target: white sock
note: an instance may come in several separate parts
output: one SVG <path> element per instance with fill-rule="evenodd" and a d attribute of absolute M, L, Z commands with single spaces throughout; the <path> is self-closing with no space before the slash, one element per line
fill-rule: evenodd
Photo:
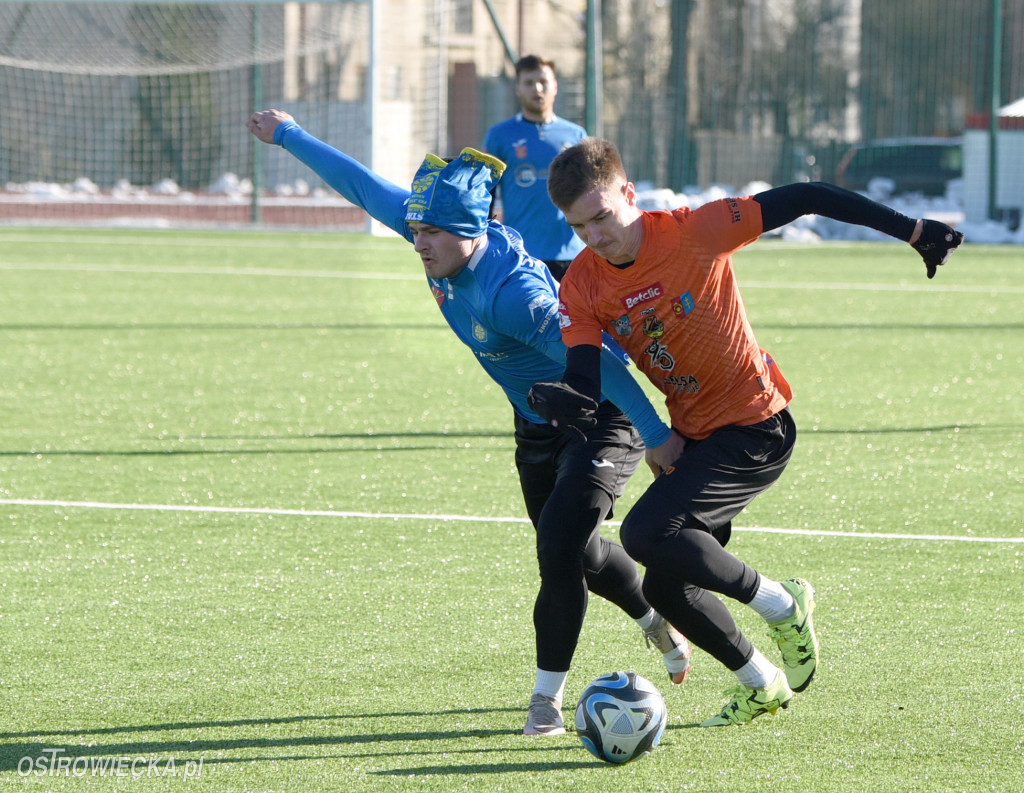
<path fill-rule="evenodd" d="M 773 682 L 781 671 L 756 649 L 752 657 L 744 666 L 734 672 L 740 683 L 748 688 L 755 689 L 764 689 Z"/>
<path fill-rule="evenodd" d="M 536 683 L 532 693 L 537 694 L 541 694 L 552 698 L 560 705 L 563 698 L 564 689 L 569 671 L 561 672 L 555 672 L 542 670 L 538 668 L 537 670 Z"/>
<path fill-rule="evenodd" d="M 647 630 L 652 626 L 655 620 L 656 613 L 652 607 L 645 615 L 640 618 L 635 619 L 635 621 L 642 630 Z"/>
<path fill-rule="evenodd" d="M 791 594 L 781 586 L 781 584 L 762 575 L 760 579 L 760 585 L 753 599 L 748 605 L 770 624 L 777 622 L 792 616 L 795 610 L 795 602 Z"/>

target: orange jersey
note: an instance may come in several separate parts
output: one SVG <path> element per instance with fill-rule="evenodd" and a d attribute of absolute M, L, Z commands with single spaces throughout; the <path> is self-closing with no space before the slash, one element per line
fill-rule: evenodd
<path fill-rule="evenodd" d="M 693 210 L 642 212 L 643 238 L 635 263 L 621 270 L 586 248 L 574 261 L 559 289 L 562 337 L 566 345 L 601 345 L 601 330 L 609 332 L 649 378 L 664 394 L 673 426 L 685 436 L 700 440 L 722 426 L 755 424 L 782 410 L 792 398 L 792 390 L 770 357 L 758 346 L 737 286 L 731 254 L 758 238 L 763 228 L 759 203 L 748 197 L 719 200 Z"/>

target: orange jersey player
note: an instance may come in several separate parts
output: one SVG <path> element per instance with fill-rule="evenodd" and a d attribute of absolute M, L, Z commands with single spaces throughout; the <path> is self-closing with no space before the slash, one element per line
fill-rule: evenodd
<path fill-rule="evenodd" d="M 803 578 L 773 581 L 726 550 L 733 517 L 782 475 L 795 443 L 796 427 L 788 406 L 792 391 L 771 358 L 758 345 L 736 284 L 731 255 L 763 234 L 808 213 L 867 226 L 908 242 L 924 257 L 929 279 L 961 243 L 964 235 L 937 221 L 911 219 L 862 196 L 824 183 L 793 184 L 748 197 L 719 200 L 693 211 L 642 212 L 613 143 L 589 137 L 558 155 L 549 167 L 548 193 L 587 248 L 576 257 L 560 287 L 560 325 L 567 352 L 563 381 L 537 384 L 530 390 L 530 405 L 556 428 L 586 432 L 602 389 L 599 361 L 602 328 L 611 334 L 665 396 L 674 431 L 667 442 L 646 452 L 656 478 L 623 520 L 619 537 L 628 554 L 646 567 L 642 590 L 652 606 L 692 641 L 734 673 L 738 682 L 722 710 L 701 723 L 706 727 L 746 723 L 765 713 L 774 714 L 810 684 L 818 665 L 818 643 L 814 629 L 815 589 Z M 749 606 L 765 620 L 781 654 L 782 669 L 758 651 L 739 628 L 719 594 Z"/>
<path fill-rule="evenodd" d="M 578 269 L 560 291 L 562 336 L 567 346 L 600 343 L 602 328 L 607 330 L 665 396 L 674 428 L 685 436 L 699 440 L 725 424 L 755 424 L 779 412 L 793 397 L 789 386 L 767 354 L 760 349 L 746 315 L 731 263 L 731 253 L 756 239 L 761 232 L 761 208 L 753 198 L 720 200 L 696 210 L 642 213 L 643 241 L 633 265 L 622 269 L 611 267 L 589 248 L 573 263 Z"/>

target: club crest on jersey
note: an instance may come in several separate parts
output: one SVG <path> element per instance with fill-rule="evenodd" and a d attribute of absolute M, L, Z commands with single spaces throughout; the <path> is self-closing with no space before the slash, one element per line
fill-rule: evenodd
<path fill-rule="evenodd" d="M 656 315 L 652 314 L 644 318 L 642 330 L 645 335 L 653 339 L 659 339 L 665 334 L 665 325 Z"/>
<path fill-rule="evenodd" d="M 684 315 L 689 315 L 695 307 L 695 302 L 690 292 L 688 291 L 672 302 L 672 309 L 677 316 Z"/>
<path fill-rule="evenodd" d="M 431 284 L 430 288 L 433 295 L 439 307 L 444 303 L 445 298 L 445 294 L 443 290 L 439 287 L 437 285 Z"/>
<path fill-rule="evenodd" d="M 664 295 L 664 290 L 660 282 L 656 282 L 633 293 L 622 298 L 622 302 L 627 311 L 642 303 L 656 300 Z"/>
<path fill-rule="evenodd" d="M 515 154 L 518 159 L 525 159 L 528 153 L 527 148 L 527 142 L 525 138 L 518 140 L 512 144 Z"/>
<path fill-rule="evenodd" d="M 520 187 L 527 188 L 532 186 L 538 182 L 538 173 L 536 168 L 530 163 L 521 163 L 515 168 L 513 172 L 516 185 Z"/>
<path fill-rule="evenodd" d="M 613 328 L 618 335 L 630 335 L 632 332 L 631 324 L 628 315 L 624 314 L 619 318 L 612 321 Z"/>

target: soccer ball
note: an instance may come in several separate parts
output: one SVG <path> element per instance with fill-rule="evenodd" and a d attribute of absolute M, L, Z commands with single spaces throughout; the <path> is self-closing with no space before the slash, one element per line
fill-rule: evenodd
<path fill-rule="evenodd" d="M 604 761 L 619 764 L 628 762 L 649 752 L 658 745 L 667 721 L 666 705 L 658 689 L 648 680 L 634 673 L 622 671 L 600 676 L 584 690 L 577 705 L 575 718 L 576 730 L 584 746 L 594 755 Z"/>

